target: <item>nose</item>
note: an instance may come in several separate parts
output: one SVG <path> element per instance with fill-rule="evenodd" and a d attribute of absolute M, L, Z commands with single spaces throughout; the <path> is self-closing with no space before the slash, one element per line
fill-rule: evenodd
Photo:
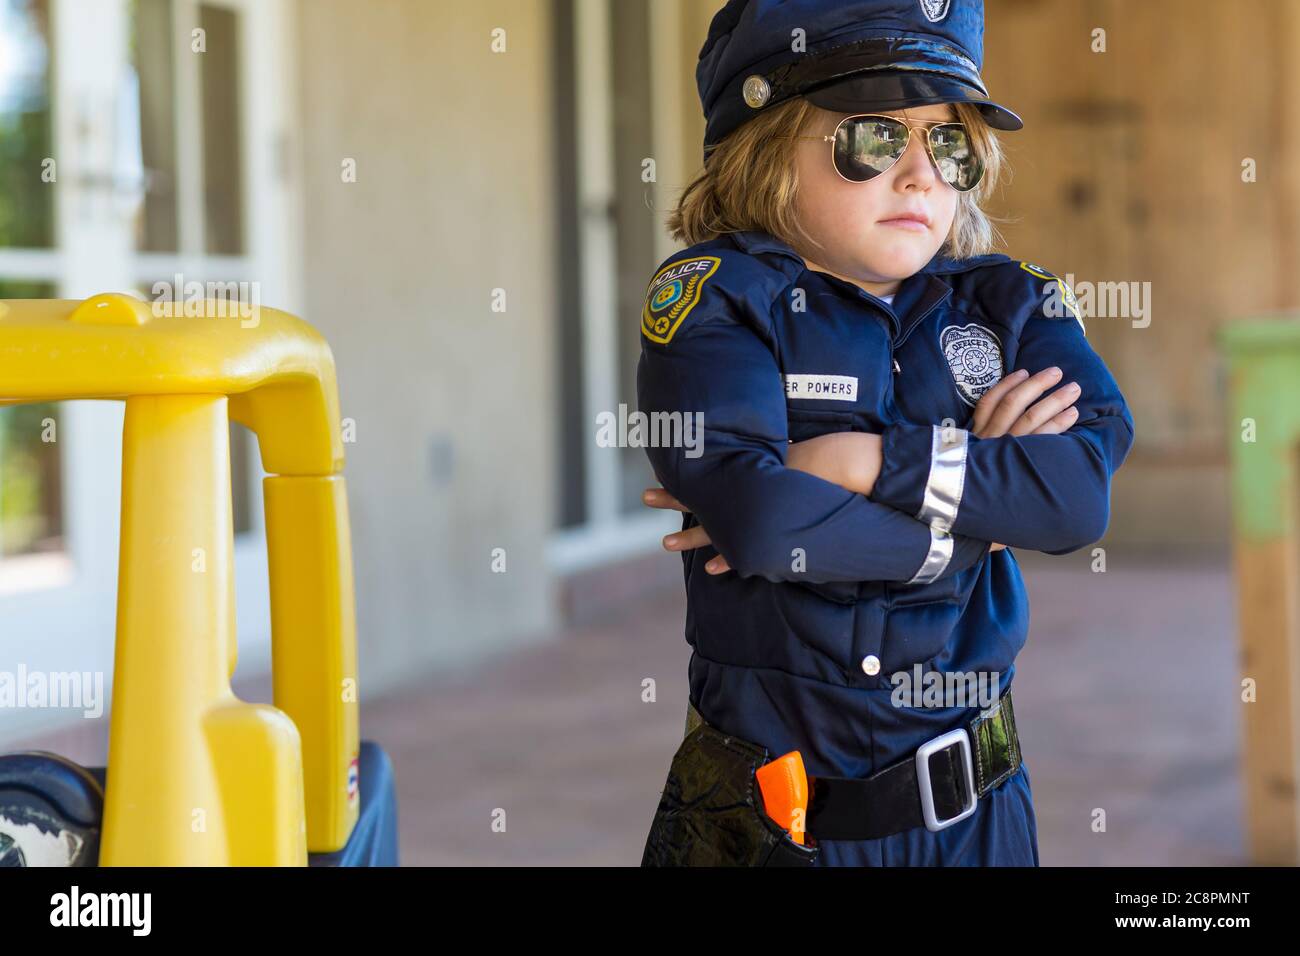
<path fill-rule="evenodd" d="M 895 180 L 895 188 L 905 190 L 911 185 L 923 190 L 931 188 L 938 179 L 926 145 L 926 130 L 916 129 L 912 134 L 905 152 L 895 165 L 897 172 Z"/>

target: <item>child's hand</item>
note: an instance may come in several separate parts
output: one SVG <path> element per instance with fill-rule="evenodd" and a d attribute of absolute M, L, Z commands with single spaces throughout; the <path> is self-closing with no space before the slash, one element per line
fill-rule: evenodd
<path fill-rule="evenodd" d="M 1059 382 L 1063 370 L 1053 366 L 1032 376 L 1025 370 L 1014 371 L 983 394 L 974 410 L 971 432 L 980 438 L 1000 437 L 1004 435 L 1057 434 L 1067 430 L 1077 420 L 1078 412 L 1072 405 L 1080 396 L 1080 387 L 1073 381 L 1039 401 L 1040 396 Z"/>
<path fill-rule="evenodd" d="M 671 551 L 683 551 L 711 545 L 711 540 L 703 527 L 697 524 L 695 527 L 665 536 L 662 543 L 665 549 Z M 648 488 L 643 493 L 642 499 L 645 504 L 654 508 L 675 510 L 685 512 L 689 510 L 662 488 Z M 705 564 L 705 571 L 711 574 L 720 574 L 730 570 L 730 566 L 720 554 Z"/>

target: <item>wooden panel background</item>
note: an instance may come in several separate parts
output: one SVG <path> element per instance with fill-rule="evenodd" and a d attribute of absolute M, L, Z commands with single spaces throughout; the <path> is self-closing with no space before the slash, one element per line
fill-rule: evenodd
<path fill-rule="evenodd" d="M 1212 333 L 1226 319 L 1295 307 L 1296 192 L 1300 183 L 1291 101 L 1297 78 L 1290 60 L 1297 48 L 1300 5 L 1284 0 L 1119 2 L 1114 0 L 988 0 L 984 76 L 992 92 L 1025 117 L 1025 130 L 1006 136 L 1015 178 L 991 208 L 1020 218 L 1004 228 L 1008 251 L 1080 280 L 1150 282 L 1151 324 L 1137 329 L 1126 319 L 1098 318 L 1089 321 L 1089 335 L 1120 381 L 1138 422 L 1136 469 L 1181 472 L 1225 465 L 1224 375 Z M 1212 511 L 1217 526 L 1226 517 L 1226 502 L 1215 490 L 1192 491 L 1199 500 L 1177 502 L 1189 513 Z M 1256 160 L 1257 182 L 1242 182 L 1242 161 Z M 1105 29 L 1106 52 L 1092 52 L 1092 30 Z"/>

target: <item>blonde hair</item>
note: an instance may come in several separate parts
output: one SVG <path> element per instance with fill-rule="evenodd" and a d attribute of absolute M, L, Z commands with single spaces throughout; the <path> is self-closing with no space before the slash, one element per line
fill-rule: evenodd
<path fill-rule="evenodd" d="M 764 231 L 792 245 L 819 246 L 797 221 L 796 200 L 799 186 L 795 160 L 798 137 L 830 115 L 800 96 L 751 119 L 724 138 L 707 156 L 703 168 L 685 189 L 666 223 L 672 237 L 690 246 L 730 232 Z M 984 160 L 985 172 L 977 188 L 960 194 L 952 227 L 939 251 L 953 259 L 985 254 L 1002 241 L 992 218 L 980 205 L 995 189 L 1005 164 L 1001 143 L 975 106 L 956 102 L 957 117 L 970 131 L 974 147 Z"/>

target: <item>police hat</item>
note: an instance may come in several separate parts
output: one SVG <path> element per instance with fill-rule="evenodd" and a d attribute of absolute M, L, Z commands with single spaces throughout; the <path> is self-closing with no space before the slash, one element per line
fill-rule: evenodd
<path fill-rule="evenodd" d="M 730 0 L 714 17 L 697 66 L 697 83 L 706 118 L 705 153 L 735 129 L 764 110 L 800 94 L 818 106 L 836 112 L 884 111 L 941 103 L 964 102 L 977 106 L 990 126 L 1003 130 L 1019 130 L 1024 122 L 1012 111 L 991 101 L 980 75 L 983 56 L 983 0 Z"/>

